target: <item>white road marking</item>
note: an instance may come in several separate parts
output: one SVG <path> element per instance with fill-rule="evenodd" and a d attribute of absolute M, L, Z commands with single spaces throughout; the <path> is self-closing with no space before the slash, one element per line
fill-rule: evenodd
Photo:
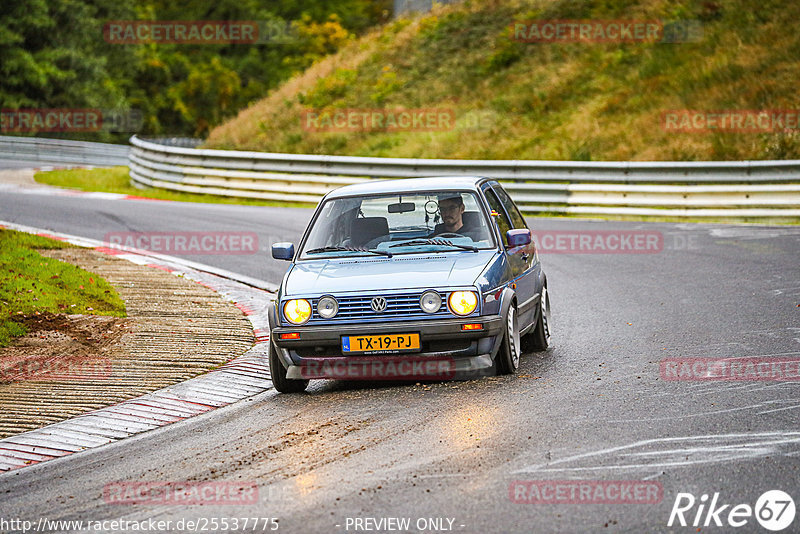
<path fill-rule="evenodd" d="M 643 440 L 628 444 L 576 455 L 546 463 L 535 464 L 519 469 L 514 473 L 547 472 L 568 472 L 647 469 L 704 464 L 735 460 L 747 460 L 767 456 L 777 456 L 800 453 L 800 432 L 789 431 L 785 432 L 770 432 L 672 437 Z M 640 461 L 634 462 L 628 461 L 634 457 Z M 607 465 L 598 465 L 606 461 Z M 649 461 L 641 462 L 646 457 Z"/>
<path fill-rule="evenodd" d="M 760 412 L 759 411 L 757 415 L 765 414 L 770 413 L 798 408 L 800 408 L 800 405 L 794 405 L 792 406 L 791 406 L 769 410 Z"/>

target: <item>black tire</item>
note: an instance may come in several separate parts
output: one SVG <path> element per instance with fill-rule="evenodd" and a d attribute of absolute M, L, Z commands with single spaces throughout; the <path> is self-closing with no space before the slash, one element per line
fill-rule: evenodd
<path fill-rule="evenodd" d="M 552 323 L 550 319 L 550 305 L 549 294 L 546 286 L 543 286 L 542 295 L 540 298 L 540 307 L 537 321 L 533 330 L 523 338 L 523 351 L 527 352 L 532 351 L 545 351 L 551 344 L 551 327 Z"/>
<path fill-rule="evenodd" d="M 282 393 L 295 393 L 304 392 L 309 383 L 308 380 L 287 379 L 287 371 L 278 357 L 277 348 L 270 340 L 269 347 L 269 365 L 272 382 L 276 390 Z"/>
<path fill-rule="evenodd" d="M 497 375 L 514 374 L 518 370 L 520 358 L 520 340 L 518 322 L 516 309 L 512 303 L 507 313 L 505 322 L 506 327 L 501 345 L 496 358 Z"/>

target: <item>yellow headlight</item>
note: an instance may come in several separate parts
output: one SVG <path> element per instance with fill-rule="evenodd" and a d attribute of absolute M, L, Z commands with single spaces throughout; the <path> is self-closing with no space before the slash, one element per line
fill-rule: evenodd
<path fill-rule="evenodd" d="M 283 307 L 284 316 L 285 316 L 287 320 L 294 324 L 302 324 L 308 321 L 312 312 L 311 304 L 305 299 L 298 299 L 286 301 Z"/>
<path fill-rule="evenodd" d="M 458 315 L 468 315 L 476 309 L 478 301 L 478 297 L 476 293 L 471 291 L 454 291 L 449 296 L 448 301 L 451 312 Z"/>

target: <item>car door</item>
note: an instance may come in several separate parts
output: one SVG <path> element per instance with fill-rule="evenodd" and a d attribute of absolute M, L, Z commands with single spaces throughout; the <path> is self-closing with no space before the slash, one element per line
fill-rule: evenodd
<path fill-rule="evenodd" d="M 521 305 L 531 296 L 529 291 L 520 280 L 525 276 L 529 266 L 528 259 L 524 254 L 523 247 L 508 248 L 506 232 L 514 227 L 504 205 L 500 200 L 497 190 L 491 186 L 484 189 L 486 199 L 492 211 L 492 216 L 501 236 L 502 243 L 511 268 L 513 279 L 512 283 L 516 285 L 516 290 L 518 305 L 518 316 L 520 328 L 530 323 L 528 316 L 522 313 L 526 311 Z"/>
<path fill-rule="evenodd" d="M 519 263 L 520 274 L 515 275 L 517 279 L 517 289 L 518 311 L 520 319 L 519 325 L 521 329 L 533 322 L 539 291 L 538 285 L 540 265 L 533 240 L 529 245 L 507 250 L 509 256 L 514 258 L 513 263 Z M 492 190 L 496 195 L 508 216 L 513 229 L 524 229 L 529 230 L 524 218 L 506 191 L 498 183 L 492 182 Z"/>

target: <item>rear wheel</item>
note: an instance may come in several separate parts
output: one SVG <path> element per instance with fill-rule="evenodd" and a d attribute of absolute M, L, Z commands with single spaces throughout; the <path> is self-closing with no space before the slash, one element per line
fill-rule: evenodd
<path fill-rule="evenodd" d="M 305 391 L 309 381 L 305 380 L 289 379 L 286 377 L 287 371 L 278 357 L 278 349 L 270 339 L 269 346 L 269 364 L 271 379 L 276 390 L 282 393 L 296 393 Z"/>
<path fill-rule="evenodd" d="M 520 338 L 516 310 L 513 304 L 508 309 L 506 320 L 506 329 L 497 357 L 496 364 L 498 374 L 512 374 L 516 372 L 519 366 L 520 354 Z"/>
<path fill-rule="evenodd" d="M 551 327 L 549 294 L 545 285 L 542 289 L 542 294 L 540 300 L 540 313 L 536 324 L 533 330 L 523 338 L 524 351 L 544 351 L 551 345 Z"/>

